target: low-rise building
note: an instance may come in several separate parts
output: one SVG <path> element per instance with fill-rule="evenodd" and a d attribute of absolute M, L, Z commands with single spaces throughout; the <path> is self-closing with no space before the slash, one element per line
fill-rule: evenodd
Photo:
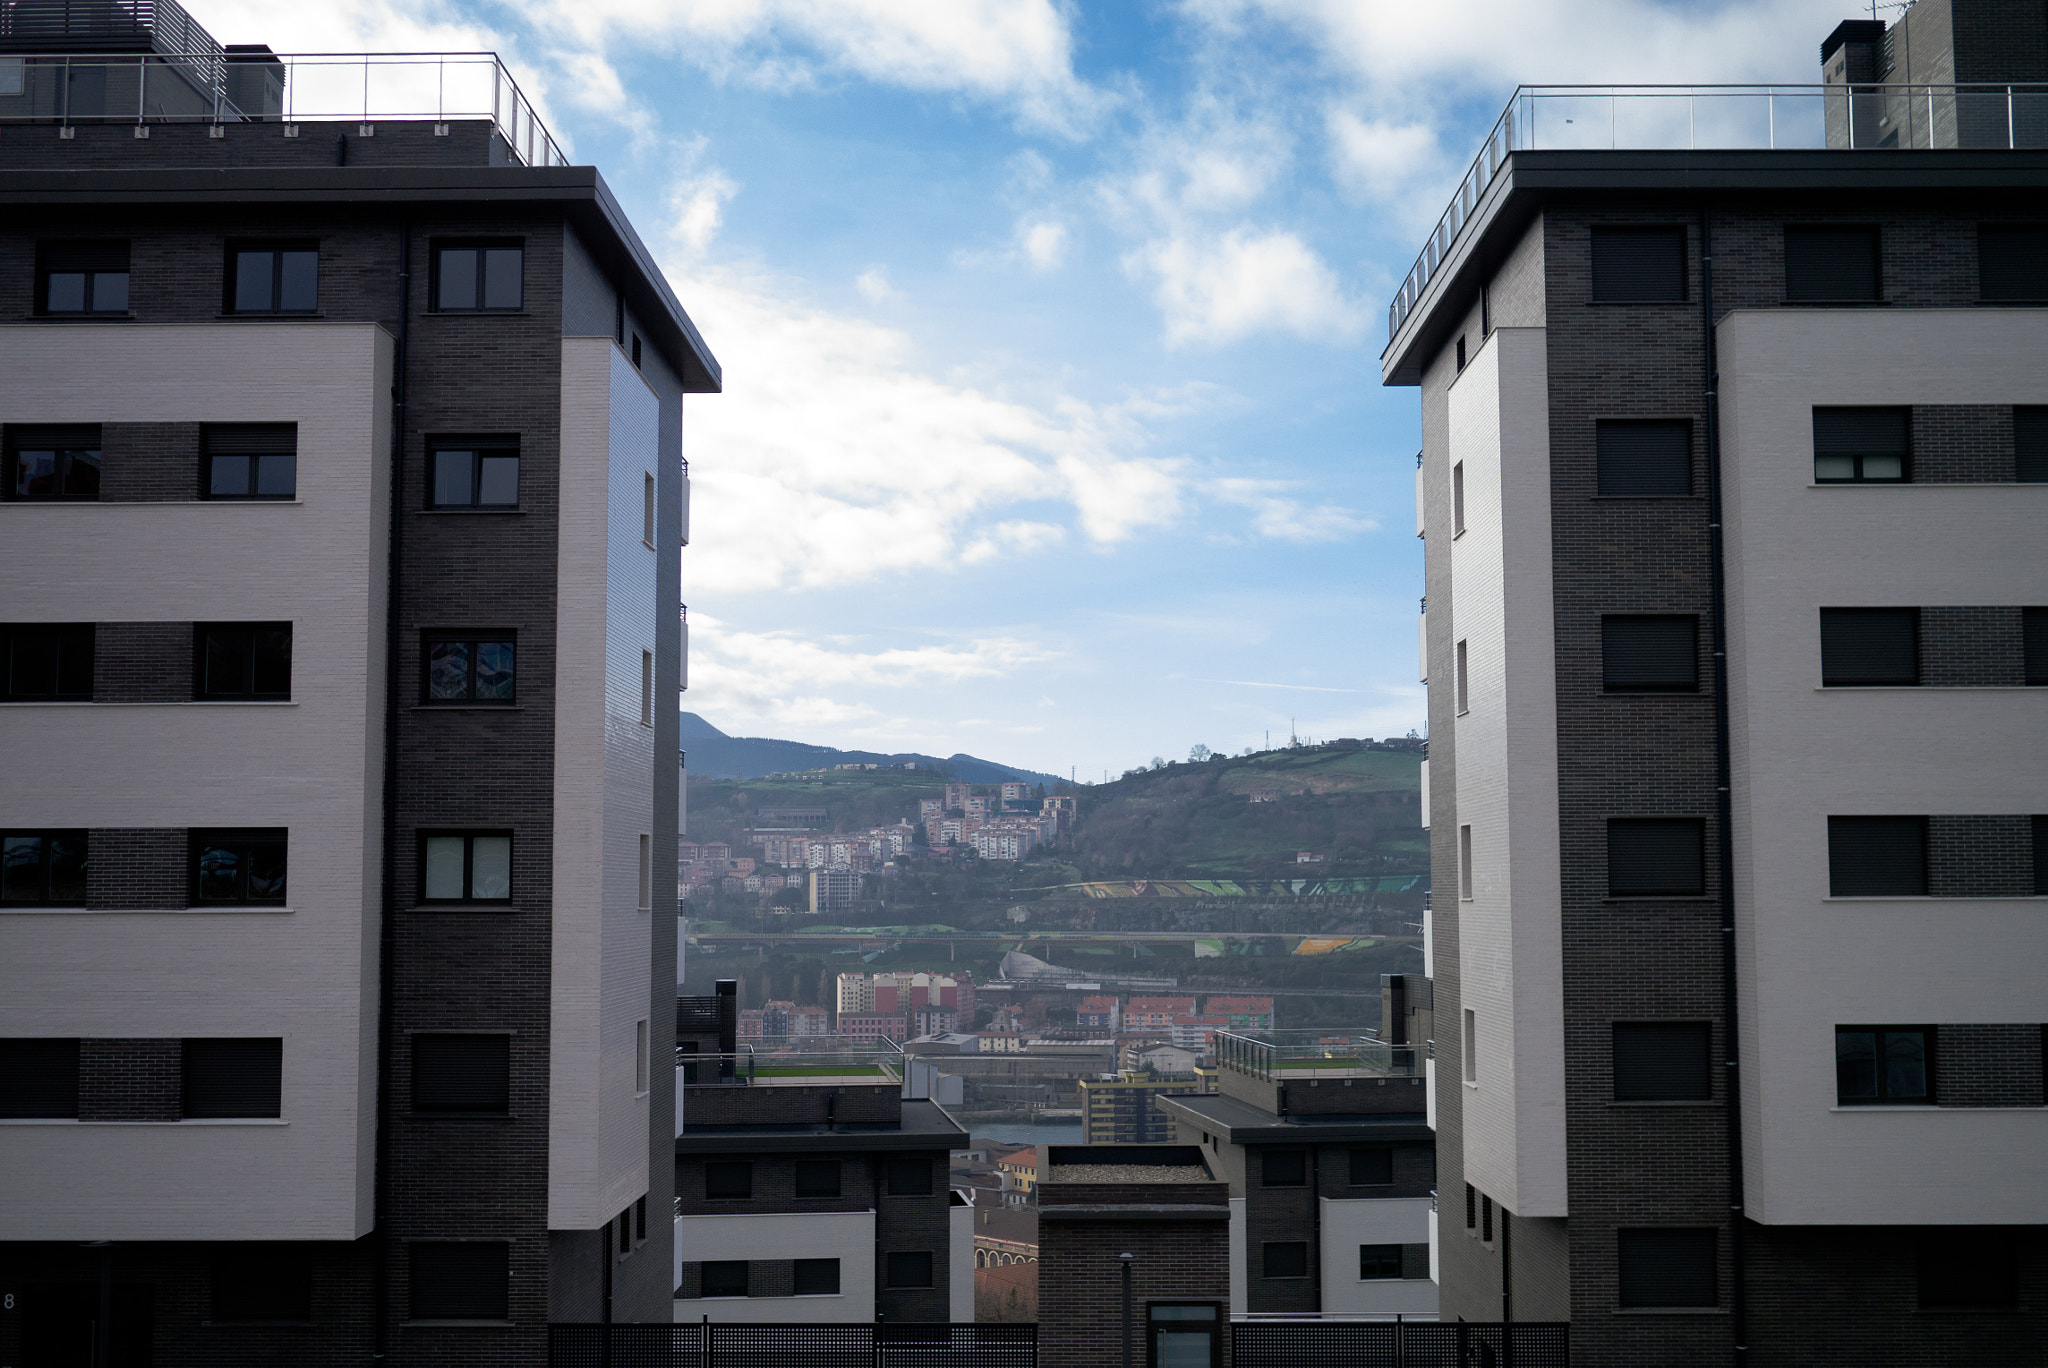
<path fill-rule="evenodd" d="M 1170 1031 L 1175 1017 L 1194 1015 L 1197 1010 L 1196 999 L 1191 997 L 1131 997 L 1123 1007 L 1123 1027 L 1130 1031 Z"/>
<path fill-rule="evenodd" d="M 1274 999 L 1269 996 L 1231 996 L 1213 995 L 1206 998 L 1203 1004 L 1203 1015 L 1211 1017 L 1222 1016 L 1232 1030 L 1257 1032 L 1273 1030 L 1274 1026 Z"/>
<path fill-rule="evenodd" d="M 1231 1028 L 1229 1018 L 1209 1015 L 1189 1015 L 1174 1018 L 1170 1032 L 1173 1045 L 1207 1054 L 1211 1050 L 1215 1032 Z"/>
<path fill-rule="evenodd" d="M 860 1012 L 842 1012 L 838 1016 L 837 1033 L 842 1037 L 856 1041 L 871 1041 L 882 1039 L 899 1042 L 905 1040 L 909 1034 L 907 1018 L 902 1013 Z"/>
<path fill-rule="evenodd" d="M 1119 1030 L 1120 1014 L 1117 998 L 1111 996 L 1097 995 L 1084 998 L 1078 1005 L 1076 1011 L 1076 1025 L 1082 1029 L 1112 1031 Z"/>
<path fill-rule="evenodd" d="M 997 1158 L 995 1167 L 1003 1180 L 1003 1201 L 1010 1205 L 1026 1205 L 1035 1201 L 1035 1190 L 1039 1175 L 1039 1149 L 1035 1147 L 1024 1147 Z"/>
<path fill-rule="evenodd" d="M 1155 1106 L 1155 1099 L 1165 1096 L 1200 1093 L 1204 1082 L 1193 1075 L 1158 1075 L 1132 1070 L 1106 1078 L 1082 1079 L 1078 1085 L 1083 1117 L 1083 1140 L 1087 1145 L 1126 1145 L 1168 1143 L 1176 1138 L 1172 1119 Z"/>

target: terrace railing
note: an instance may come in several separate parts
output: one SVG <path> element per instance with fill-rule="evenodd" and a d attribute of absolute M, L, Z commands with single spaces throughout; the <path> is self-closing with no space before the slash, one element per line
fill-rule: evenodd
<path fill-rule="evenodd" d="M 903 1050 L 889 1041 L 839 1042 L 810 1036 L 743 1042 L 732 1054 L 687 1052 L 678 1047 L 675 1064 L 685 1070 L 685 1083 L 761 1086 L 824 1083 L 901 1083 L 905 1072 Z"/>
<path fill-rule="evenodd" d="M 1896 150 L 1936 148 L 2048 149 L 2048 84 L 1852 85 L 1783 85 L 1617 86 L 1518 86 L 1482 144 L 1389 306 L 1389 340 L 1405 322 L 1512 152 L 1542 150 Z"/>
<path fill-rule="evenodd" d="M 1033 1368 L 1037 1362 L 1037 1325 L 1029 1323 L 705 1323 L 690 1324 L 556 1324 L 548 1326 L 550 1368 L 802 1368 Z"/>
<path fill-rule="evenodd" d="M 1218 1030 L 1213 1037 L 1216 1060 L 1219 1068 L 1266 1080 L 1372 1076 L 1412 1077 L 1423 1070 L 1423 1052 L 1416 1046 L 1391 1044 L 1371 1036 L 1309 1029 L 1249 1033 Z"/>

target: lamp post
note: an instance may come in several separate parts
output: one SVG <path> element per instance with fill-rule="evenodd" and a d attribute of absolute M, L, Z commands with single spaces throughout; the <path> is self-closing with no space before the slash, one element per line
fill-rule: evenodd
<path fill-rule="evenodd" d="M 1132 1271 L 1134 1256 L 1126 1251 L 1118 1256 L 1121 1270 L 1122 1310 L 1122 1368 L 1133 1368 L 1132 1349 Z"/>

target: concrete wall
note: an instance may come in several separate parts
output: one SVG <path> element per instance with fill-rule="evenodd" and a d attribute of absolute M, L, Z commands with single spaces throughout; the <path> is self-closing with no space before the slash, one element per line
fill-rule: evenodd
<path fill-rule="evenodd" d="M 1330 1312 L 1425 1315 L 1434 1316 L 1438 1311 L 1438 1288 L 1433 1276 L 1362 1280 L 1359 1276 L 1359 1245 L 1432 1246 L 1431 1198 L 1335 1199 L 1324 1197 L 1319 1204 L 1321 1284 L 1321 1311 Z M 1403 1274 L 1412 1272 L 1404 1263 Z"/>
<path fill-rule="evenodd" d="M 673 1302 L 673 1317 L 678 1324 L 699 1322 L 703 1317 L 722 1322 L 871 1323 L 875 1314 L 875 1211 L 842 1212 L 760 1213 L 678 1216 L 674 1218 L 674 1282 L 678 1289 L 694 1291 L 696 1259 L 708 1258 L 770 1262 L 820 1258 L 840 1259 L 839 1295 L 774 1295 L 708 1299 L 678 1295 Z M 688 1271 L 685 1267 L 684 1251 L 694 1256 Z M 971 1237 L 968 1241 L 971 1289 Z"/>

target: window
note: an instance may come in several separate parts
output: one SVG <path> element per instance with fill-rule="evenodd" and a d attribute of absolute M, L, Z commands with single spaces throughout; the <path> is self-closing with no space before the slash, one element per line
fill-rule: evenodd
<path fill-rule="evenodd" d="M 129 309 L 130 277 L 129 244 L 126 240 L 44 242 L 38 245 L 38 304 L 40 312 L 51 315 L 125 315 Z"/>
<path fill-rule="evenodd" d="M 1366 1280 L 1397 1279 L 1401 1277 L 1402 1247 L 1398 1244 L 1359 1245 L 1359 1279 Z"/>
<path fill-rule="evenodd" d="M 96 425 L 28 427 L 10 425 L 6 430 L 7 466 L 6 497 L 11 500 L 93 501 L 100 497 L 102 457 L 101 429 Z"/>
<path fill-rule="evenodd" d="M 193 833 L 191 844 L 191 875 L 194 904 L 281 904 L 285 901 L 288 839 L 286 828 Z"/>
<path fill-rule="evenodd" d="M 635 1090 L 637 1095 L 646 1095 L 650 1090 L 650 1062 L 649 1020 L 641 1019 L 636 1024 Z"/>
<path fill-rule="evenodd" d="M 1713 1229 L 1626 1229 L 1617 1231 L 1620 1305 L 1625 1308 L 1711 1307 L 1717 1304 L 1716 1252 L 1717 1234 Z"/>
<path fill-rule="evenodd" d="M 439 509 L 515 509 L 519 501 L 519 455 L 517 438 L 500 437 L 469 439 L 454 438 L 436 439 L 430 444 L 429 507 Z"/>
<path fill-rule="evenodd" d="M 1705 893 L 1704 822 L 1691 818 L 1620 818 L 1608 820 L 1608 897 L 1700 896 Z"/>
<path fill-rule="evenodd" d="M 1628 302 L 1683 302 L 1686 297 L 1686 229 L 1682 226 L 1629 227 L 1595 227 L 1592 231 L 1592 300 L 1597 303 Z"/>
<path fill-rule="evenodd" d="M 192 1038 L 182 1041 L 182 1115 L 187 1118 L 280 1118 L 282 1042 L 280 1038 Z"/>
<path fill-rule="evenodd" d="M 653 687 L 654 673 L 652 651 L 642 651 L 641 672 L 640 720 L 642 725 L 652 727 L 654 720 L 653 697 Z"/>
<path fill-rule="evenodd" d="M 840 1261 L 836 1258 L 810 1258 L 794 1260 L 794 1294 L 799 1296 L 838 1295 L 840 1291 Z"/>
<path fill-rule="evenodd" d="M 1264 1149 L 1261 1156 L 1262 1185 L 1267 1187 L 1302 1186 L 1306 1181 L 1305 1157 L 1302 1151 L 1294 1149 Z"/>
<path fill-rule="evenodd" d="M 648 1197 L 644 1194 L 635 1201 L 634 1216 L 635 1240 L 644 1242 L 647 1238 Z"/>
<path fill-rule="evenodd" d="M 889 1160 L 886 1167 L 887 1191 L 890 1195 L 929 1195 L 932 1191 L 932 1161 L 923 1156 L 895 1158 Z"/>
<path fill-rule="evenodd" d="M 510 1035 L 504 1034 L 456 1033 L 421 1033 L 412 1035 L 412 1106 L 413 1112 L 506 1115 L 510 1106 Z"/>
<path fill-rule="evenodd" d="M 1477 1228 L 1477 1192 L 1473 1185 L 1467 1183 L 1465 1187 L 1465 1225 L 1469 1231 Z"/>
<path fill-rule="evenodd" d="M 836 1198 L 841 1195 L 842 1165 L 840 1160 L 797 1160 L 795 1168 L 795 1195 L 799 1197 Z"/>
<path fill-rule="evenodd" d="M 618 1253 L 622 1256 L 630 1253 L 633 1246 L 631 1212 L 630 1208 L 621 1213 L 612 1224 L 617 1232 Z"/>
<path fill-rule="evenodd" d="M 2039 483 L 2048 482 L 2048 407 L 2014 407 L 2016 478 L 2018 482 Z"/>
<path fill-rule="evenodd" d="M 518 241 L 498 240 L 435 245 L 435 309 L 442 312 L 517 311 L 523 307 L 523 247 Z"/>
<path fill-rule="evenodd" d="M 205 469 L 202 497 L 217 500 L 290 500 L 296 497 L 296 423 L 274 424 L 208 424 L 201 430 Z"/>
<path fill-rule="evenodd" d="M 87 701 L 92 700 L 95 635 L 93 624 L 20 624 L 0 626 L 0 702 Z"/>
<path fill-rule="evenodd" d="M 1910 409 L 1903 407 L 1816 407 L 1813 411 L 1815 483 L 1898 483 L 1910 479 Z"/>
<path fill-rule="evenodd" d="M 1472 827 L 1463 824 L 1459 829 L 1458 841 L 1459 875 L 1459 895 L 1462 900 L 1473 900 L 1474 894 Z"/>
<path fill-rule="evenodd" d="M 2037 896 L 2048 895 L 2048 815 L 2034 815 L 2031 819 L 2031 838 L 2033 861 L 2033 893 Z M 2044 1064 L 2048 1064 L 2048 1034 L 2044 1034 Z M 2044 1032 L 2048 1032 L 2048 1027 L 2044 1027 Z"/>
<path fill-rule="evenodd" d="M 196 624 L 195 696 L 201 700 L 282 701 L 290 699 L 292 628 L 290 623 Z"/>
<path fill-rule="evenodd" d="M 1481 1213 L 1481 1241 L 1489 1244 L 1493 1242 L 1494 1234 L 1494 1205 L 1490 1197 L 1482 1194 L 1480 1199 Z"/>
<path fill-rule="evenodd" d="M 516 636 L 510 632 L 446 634 L 437 632 L 422 635 L 422 701 L 427 704 L 511 704 L 516 702 L 515 680 Z"/>
<path fill-rule="evenodd" d="M 420 897 L 421 902 L 506 902 L 511 898 L 511 858 L 512 836 L 509 832 L 421 834 Z"/>
<path fill-rule="evenodd" d="M 643 499 L 643 541 L 651 548 L 655 544 L 656 528 L 656 486 L 654 477 L 650 474 L 644 474 Z"/>
<path fill-rule="evenodd" d="M 886 1255 L 886 1287 L 890 1289 L 907 1289 L 930 1288 L 933 1284 L 933 1256 L 930 1251 L 915 1252 L 891 1252 Z"/>
<path fill-rule="evenodd" d="M 213 1323 L 308 1322 L 312 1320 L 312 1269 L 310 1251 L 295 1244 L 230 1244 L 214 1251 L 211 1263 L 211 1319 Z"/>
<path fill-rule="evenodd" d="M 317 308 L 318 260 L 317 243 L 237 244 L 229 248 L 229 272 L 228 311 L 240 314 L 284 313 L 311 313 Z"/>
<path fill-rule="evenodd" d="M 75 1038 L 0 1038 L 0 1119 L 76 1119 L 79 1111 L 79 1040 Z"/>
<path fill-rule="evenodd" d="M 1838 1026 L 1836 1030 L 1837 1105 L 1932 1104 L 1934 1100 L 1934 1029 L 1926 1026 L 1898 1027 Z"/>
<path fill-rule="evenodd" d="M 729 1261 L 706 1261 L 700 1265 L 700 1296 L 704 1298 L 745 1297 L 749 1295 L 748 1282 L 748 1265 L 746 1261 L 733 1260 Z"/>
<path fill-rule="evenodd" d="M 87 885 L 87 834 L 84 830 L 60 831 L 10 831 L 0 832 L 0 903 L 9 906 L 30 905 L 85 906 Z"/>
<path fill-rule="evenodd" d="M 1478 1079 L 1478 1070 L 1475 1009 L 1464 1007 L 1462 1026 L 1463 1080 L 1468 1083 L 1476 1083 Z"/>
<path fill-rule="evenodd" d="M 1658 1022 L 1650 1023 L 1616 1023 L 1612 1026 L 1614 1097 L 1616 1101 L 1653 1101 L 1708 1100 L 1711 1096 L 1710 1025 L 1703 1022 Z"/>
<path fill-rule="evenodd" d="M 1468 643 L 1461 639 L 1455 646 L 1455 703 L 1457 714 L 1463 715 L 1470 711 L 1469 695 Z"/>
<path fill-rule="evenodd" d="M 1689 496 L 1693 491 L 1693 480 L 1690 421 L 1679 420 L 1598 420 L 1595 426 L 1596 468 L 1596 494 L 1605 497 Z"/>
<path fill-rule="evenodd" d="M 1824 686 L 1918 685 L 1920 681 L 1918 646 L 1919 609 L 1907 608 L 1820 608 L 1822 682 Z"/>
<path fill-rule="evenodd" d="M 1785 299 L 1789 302 L 1837 303 L 1877 302 L 1882 300 L 1878 228 L 1871 226 L 1813 227 L 1787 226 L 1784 231 Z"/>
<path fill-rule="evenodd" d="M 1453 519 L 1454 537 L 1466 531 L 1465 504 L 1465 483 L 1463 462 L 1456 462 L 1452 467 L 1453 503 Z"/>
<path fill-rule="evenodd" d="M 1268 1279 L 1291 1278 L 1304 1278 L 1308 1276 L 1307 1244 L 1303 1241 L 1265 1242 L 1262 1247 L 1262 1275 Z"/>
<path fill-rule="evenodd" d="M 1393 1183 L 1393 1152 L 1391 1146 L 1350 1150 L 1349 1159 L 1349 1180 L 1352 1186 L 1384 1185 Z"/>
<path fill-rule="evenodd" d="M 749 1161 L 710 1161 L 705 1164 L 705 1192 L 708 1199 L 737 1199 L 752 1198 L 753 1164 Z"/>
<path fill-rule="evenodd" d="M 413 1320 L 478 1320 L 501 1321 L 509 1319 L 509 1246 L 501 1242 L 466 1241 L 462 1242 L 414 1242 L 409 1245 L 410 1283 L 410 1315 Z"/>
<path fill-rule="evenodd" d="M 2025 683 L 2029 685 L 2048 685 L 2048 607 L 2027 607 L 2022 610 L 2023 620 L 2023 666 Z"/>
<path fill-rule="evenodd" d="M 1697 692 L 1699 688 L 1698 653 L 1698 619 L 1690 615 L 1615 615 L 1601 618 L 1603 687 L 1606 692 Z"/>
<path fill-rule="evenodd" d="M 1981 225 L 1978 230 L 1979 262 L 1979 299 L 1984 302 L 2048 302 L 2048 225 L 2006 226 Z"/>
<path fill-rule="evenodd" d="M 1832 816 L 1828 817 L 1830 895 L 1836 897 L 1887 896 L 1928 896 L 1927 825 L 1925 816 Z"/>
<path fill-rule="evenodd" d="M 1461 374 L 1467 363 L 1466 350 L 1466 339 L 1461 335 L 1457 340 L 1455 351 L 1455 367 L 1457 372 Z"/>
<path fill-rule="evenodd" d="M 640 336 L 636 333 L 631 336 L 630 353 L 631 362 L 636 369 L 641 367 L 642 361 L 642 342 Z"/>
<path fill-rule="evenodd" d="M 2017 1249 L 2010 1230 L 1995 1228 L 1939 1229 L 1920 1231 L 1916 1260 L 1917 1304 L 1920 1309 L 1963 1309 L 2015 1307 L 2019 1300 Z"/>

